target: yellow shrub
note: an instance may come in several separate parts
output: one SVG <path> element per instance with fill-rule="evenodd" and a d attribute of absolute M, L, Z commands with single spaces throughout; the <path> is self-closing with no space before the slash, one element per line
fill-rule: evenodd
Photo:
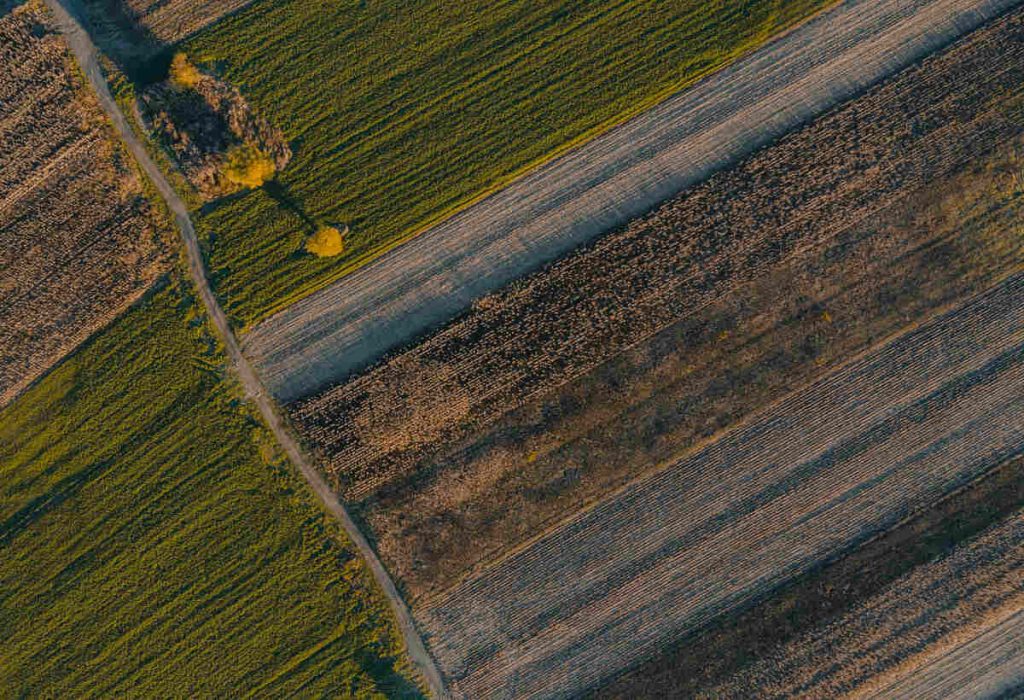
<path fill-rule="evenodd" d="M 344 245 L 343 234 L 336 228 L 328 226 L 322 226 L 306 241 L 305 248 L 308 252 L 319 257 L 330 257 L 338 255 L 344 250 Z"/>
<path fill-rule="evenodd" d="M 176 87 L 185 89 L 194 87 L 199 80 L 201 75 L 197 68 L 190 62 L 184 53 L 179 52 L 175 54 L 170 65 L 169 80 Z"/>
<path fill-rule="evenodd" d="M 275 166 L 273 160 L 258 149 L 248 144 L 242 144 L 231 148 L 228 152 L 223 172 L 226 178 L 231 182 L 251 188 L 260 187 L 263 183 L 272 178 L 275 172 Z"/>

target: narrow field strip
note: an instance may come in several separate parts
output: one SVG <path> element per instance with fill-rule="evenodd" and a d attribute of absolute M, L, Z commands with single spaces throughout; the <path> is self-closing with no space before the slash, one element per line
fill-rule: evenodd
<path fill-rule="evenodd" d="M 912 675 L 871 695 L 875 698 L 897 698 L 911 700 L 975 700 L 979 698 L 1001 698 L 1013 691 L 1020 691 L 1024 681 L 1024 599 L 1015 606 L 1016 612 L 990 629 L 986 629 L 976 637 L 916 670 Z M 1017 576 L 1024 576 L 1024 571 L 1018 571 Z"/>
<path fill-rule="evenodd" d="M 0 11 L 0 62 L 11 67 L 0 81 L 0 339 L 0 407 L 10 403 L 53 366 L 145 293 L 168 268 L 171 261 L 163 245 L 169 227 L 160 212 L 149 202 L 134 167 L 124 159 L 109 128 L 74 67 L 66 46 L 53 30 L 46 15 L 32 2 Z"/>
<path fill-rule="evenodd" d="M 680 635 L 742 605 L 896 522 L 1024 449 L 1024 276 L 1017 275 L 970 303 L 852 363 L 767 410 L 757 420 L 649 478 L 632 485 L 497 564 L 423 604 L 417 614 L 452 688 L 463 697 L 566 697 L 586 690 Z"/>
<path fill-rule="evenodd" d="M 699 693 L 701 698 L 744 699 L 756 695 L 768 699 L 796 697 L 809 698 L 971 698 L 994 697 L 1024 679 L 1024 539 L 1024 512 L 1017 511 L 945 555 L 918 567 L 830 623 L 801 636 L 745 668 L 723 684 Z"/>
<path fill-rule="evenodd" d="M 656 108 L 543 167 L 337 283 L 293 305 L 255 327 L 243 344 L 271 391 L 282 401 L 294 400 L 371 363 L 385 353 L 461 312 L 474 300 L 600 234 L 639 215 L 661 201 L 963 35 L 1017 4 L 1016 0 L 887 0 L 847 3 L 827 13 Z"/>

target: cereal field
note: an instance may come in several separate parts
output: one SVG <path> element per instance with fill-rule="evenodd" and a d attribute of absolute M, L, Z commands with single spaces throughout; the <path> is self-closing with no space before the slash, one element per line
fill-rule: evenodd
<path fill-rule="evenodd" d="M 590 501 L 711 436 L 906 325 L 984 289 L 1021 266 L 1023 241 L 1016 228 L 1020 210 L 1021 62 L 1003 59 L 1024 54 L 1024 22 L 1018 13 L 778 144 L 549 269 L 484 300 L 457 322 L 360 377 L 292 407 L 292 416 L 348 499 L 359 504 L 385 558 L 413 597 L 436 591 Z"/>
<path fill-rule="evenodd" d="M 0 407 L 9 402 L 49 368 L 139 298 L 169 266 L 165 217 L 145 198 L 143 181 L 80 79 L 62 39 L 50 27 L 46 16 L 35 1 L 8 10 L 0 19 L 0 59 L 7 68 L 0 83 L 0 241 Z"/>
<path fill-rule="evenodd" d="M 284 402 L 304 397 L 375 362 L 383 354 L 403 346 L 468 309 L 474 300 L 640 215 L 702 180 L 938 49 L 1015 4 L 1016 0 L 860 0 L 841 4 L 642 115 L 551 162 L 389 253 L 385 258 L 292 305 L 256 326 L 246 337 L 246 346 L 274 394 Z"/>
<path fill-rule="evenodd" d="M 403 657 L 403 646 L 388 607 L 344 534 L 317 504 L 223 366 L 226 361 L 188 285 L 173 274 L 168 283 L 114 321 L 0 413 L 0 638 L 0 695 L 7 697 L 163 697 L 318 696 L 366 699 L 424 697 Z"/>

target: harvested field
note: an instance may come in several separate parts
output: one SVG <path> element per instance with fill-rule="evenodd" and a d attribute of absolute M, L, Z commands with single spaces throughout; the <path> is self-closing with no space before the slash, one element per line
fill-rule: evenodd
<path fill-rule="evenodd" d="M 728 682 L 700 695 L 709 698 L 835 698 L 844 696 L 902 698 L 968 698 L 999 697 L 1007 688 L 1024 680 L 1024 513 L 1019 513 L 937 561 L 922 565 L 852 611 L 819 630 L 807 634 L 741 672 Z"/>
<path fill-rule="evenodd" d="M 0 83 L 0 327 L 0 406 L 5 405 L 60 359 L 139 298 L 170 265 L 162 239 L 168 229 L 164 218 L 145 197 L 143 181 L 81 80 L 63 41 L 49 26 L 47 14 L 33 1 L 0 16 L 0 60 L 9 67 Z"/>
<path fill-rule="evenodd" d="M 1024 451 L 1024 394 L 1024 275 L 1017 275 L 955 310 L 854 361 L 763 411 L 758 417 L 698 451 L 633 484 L 445 592 L 420 602 L 418 613 L 433 650 L 453 689 L 462 697 L 569 697 L 591 688 L 675 638 L 743 606 L 934 502 L 937 498 Z"/>
<path fill-rule="evenodd" d="M 941 653 L 938 657 L 923 661 L 907 677 L 870 693 L 870 697 L 912 700 L 976 700 L 980 698 L 1008 699 L 1020 696 L 1024 691 L 1024 601 L 1019 601 L 1012 608 L 1013 614 L 989 628 L 981 631 L 973 638 Z M 1024 572 L 1018 571 L 1017 576 L 1022 576 Z"/>
<path fill-rule="evenodd" d="M 414 598 L 448 587 L 468 571 L 660 463 L 665 462 L 908 324 L 995 284 L 1024 261 L 1019 222 L 1024 209 L 1019 182 L 1024 44 L 1024 14 L 1017 12 L 894 80 L 584 250 L 482 302 L 457 322 L 364 375 L 291 408 L 300 432 L 319 451 L 345 497 L 359 506 L 383 556 Z"/>
<path fill-rule="evenodd" d="M 1024 455 L 1005 463 L 898 525 L 832 562 L 796 578 L 739 613 L 718 619 L 713 624 L 678 639 L 654 656 L 593 692 L 589 697 L 600 700 L 651 698 L 691 698 L 736 678 L 755 661 L 778 653 L 779 649 L 830 624 L 888 590 L 917 567 L 939 559 L 1024 508 Z"/>
<path fill-rule="evenodd" d="M 472 301 L 646 211 L 666 199 L 934 51 L 1016 4 L 1016 0 L 860 0 L 843 4 L 633 120 L 536 171 L 388 254 L 376 263 L 295 304 L 254 328 L 245 344 L 272 392 L 283 401 L 295 400 L 343 378 L 467 309 Z M 219 237 L 242 218 L 228 222 L 217 216 L 212 230 Z M 239 245 L 241 255 L 254 258 L 249 227 Z M 231 292 L 248 295 L 250 290 L 232 285 Z"/>

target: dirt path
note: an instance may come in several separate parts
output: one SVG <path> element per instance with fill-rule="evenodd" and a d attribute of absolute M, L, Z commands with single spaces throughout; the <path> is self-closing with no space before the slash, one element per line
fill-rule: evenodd
<path fill-rule="evenodd" d="M 338 520 L 367 563 L 377 582 L 391 603 L 410 657 L 429 684 L 436 697 L 447 697 L 440 675 L 415 627 L 408 609 L 387 572 L 359 529 L 322 477 L 305 456 L 280 419 L 270 398 L 244 355 L 208 283 L 198 242 L 185 204 L 176 193 L 140 142 L 113 98 L 100 68 L 96 48 L 77 18 L 68 12 L 76 12 L 74 5 L 69 1 L 66 8 L 59 0 L 45 0 L 87 79 L 95 91 L 101 107 L 112 121 L 117 131 L 171 210 L 186 247 L 189 272 L 210 317 L 224 341 L 231 362 L 248 396 L 258 407 L 267 424 L 291 460 L 330 513 Z"/>
<path fill-rule="evenodd" d="M 940 48 L 1019 2 L 1015 0 L 851 0 L 824 14 L 657 107 L 535 171 L 344 279 L 293 305 L 260 324 L 244 340 L 246 349 L 272 393 L 286 402 L 300 398 L 371 363 L 386 352 L 457 315 L 476 299 L 638 214 Z"/>
<path fill-rule="evenodd" d="M 583 693 L 677 638 L 751 602 L 899 521 L 1024 450 L 1024 275 L 1017 275 L 967 304 L 852 361 L 803 390 L 789 396 L 702 449 L 633 484 L 438 596 L 418 604 L 417 615 L 456 697 L 562 697 Z"/>

